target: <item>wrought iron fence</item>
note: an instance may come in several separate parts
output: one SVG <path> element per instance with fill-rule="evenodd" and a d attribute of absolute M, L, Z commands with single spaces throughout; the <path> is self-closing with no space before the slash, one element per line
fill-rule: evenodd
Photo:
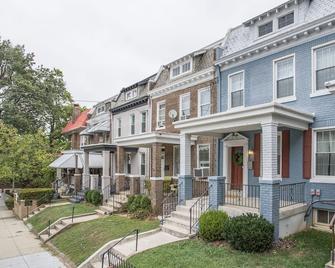
<path fill-rule="evenodd" d="M 162 204 L 162 213 L 161 224 L 164 224 L 164 219 L 169 216 L 170 216 L 172 212 L 176 210 L 177 205 L 179 204 L 178 195 L 178 191 L 179 191 L 181 187 L 183 182 L 182 181 L 178 183 L 176 188 L 167 194 L 165 198 L 163 199 Z"/>
<path fill-rule="evenodd" d="M 224 196 L 225 198 L 224 203 L 230 205 L 247 207 L 254 208 L 259 208 L 260 189 L 259 185 L 246 185 L 237 186 L 233 184 L 229 183 L 224 183 Z"/>
<path fill-rule="evenodd" d="M 193 179 L 192 188 L 192 197 L 195 198 L 200 197 L 207 189 L 208 191 L 208 179 L 206 178 L 203 178 L 199 179 Z"/>
<path fill-rule="evenodd" d="M 280 185 L 280 208 L 281 208 L 305 202 L 305 182 L 301 182 L 301 183 L 288 184 L 284 184 Z"/>

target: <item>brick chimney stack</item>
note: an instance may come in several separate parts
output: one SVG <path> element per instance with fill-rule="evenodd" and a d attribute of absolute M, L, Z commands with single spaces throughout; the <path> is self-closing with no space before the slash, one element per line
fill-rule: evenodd
<path fill-rule="evenodd" d="M 72 118 L 72 122 L 74 123 L 80 114 L 81 112 L 80 105 L 78 104 L 73 104 L 73 109 Z"/>

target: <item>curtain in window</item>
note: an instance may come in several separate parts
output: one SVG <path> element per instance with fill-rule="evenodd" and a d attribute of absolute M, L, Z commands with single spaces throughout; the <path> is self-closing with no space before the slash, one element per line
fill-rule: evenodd
<path fill-rule="evenodd" d="M 316 50 L 316 89 L 318 90 L 323 89 L 325 88 L 324 84 L 328 81 L 335 80 L 335 45 L 331 45 L 326 47 L 320 48 Z"/>
<path fill-rule="evenodd" d="M 316 169 L 316 175 L 327 176 L 335 176 L 335 131 L 325 131 L 321 132 L 317 132 L 317 136 Z"/>

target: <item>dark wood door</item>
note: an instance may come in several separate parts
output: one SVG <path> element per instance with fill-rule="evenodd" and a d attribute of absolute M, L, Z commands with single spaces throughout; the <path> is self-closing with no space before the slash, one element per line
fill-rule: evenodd
<path fill-rule="evenodd" d="M 232 147 L 231 154 L 231 188 L 234 189 L 242 189 L 243 183 L 243 147 Z"/>

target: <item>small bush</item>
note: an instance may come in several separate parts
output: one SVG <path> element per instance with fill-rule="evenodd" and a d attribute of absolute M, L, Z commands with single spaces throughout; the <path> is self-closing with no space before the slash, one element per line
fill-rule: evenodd
<path fill-rule="evenodd" d="M 54 193 L 53 189 L 49 188 L 24 188 L 26 189 L 21 189 L 18 193 L 19 199 L 22 200 L 38 200 L 38 205 L 50 202 L 52 198 Z"/>
<path fill-rule="evenodd" d="M 96 206 L 102 203 L 103 196 L 102 195 L 99 191 L 95 190 L 92 190 L 90 196 L 91 203 Z"/>
<path fill-rule="evenodd" d="M 248 213 L 230 219 L 227 224 L 225 228 L 226 232 L 226 238 L 235 249 L 247 252 L 263 252 L 271 248 L 273 240 L 274 226 L 270 223 L 264 218 L 255 214 Z"/>
<path fill-rule="evenodd" d="M 225 237 L 225 227 L 229 218 L 227 214 L 225 212 L 221 211 L 208 211 L 200 216 L 199 223 L 199 233 L 202 238 L 207 241 L 212 241 L 223 240 Z"/>
<path fill-rule="evenodd" d="M 5 204 L 9 210 L 12 210 L 14 207 L 14 198 L 11 196 L 7 196 L 6 201 L 5 199 Z"/>
<path fill-rule="evenodd" d="M 143 195 L 137 195 L 133 196 L 130 196 L 128 197 L 127 208 L 128 213 L 132 215 L 132 217 L 140 219 L 143 219 L 149 216 L 150 215 L 152 210 L 151 205 L 151 201 L 147 196 Z"/>
<path fill-rule="evenodd" d="M 91 202 L 91 198 L 92 190 L 89 190 L 85 192 L 85 198 L 86 202 L 92 203 Z"/>

